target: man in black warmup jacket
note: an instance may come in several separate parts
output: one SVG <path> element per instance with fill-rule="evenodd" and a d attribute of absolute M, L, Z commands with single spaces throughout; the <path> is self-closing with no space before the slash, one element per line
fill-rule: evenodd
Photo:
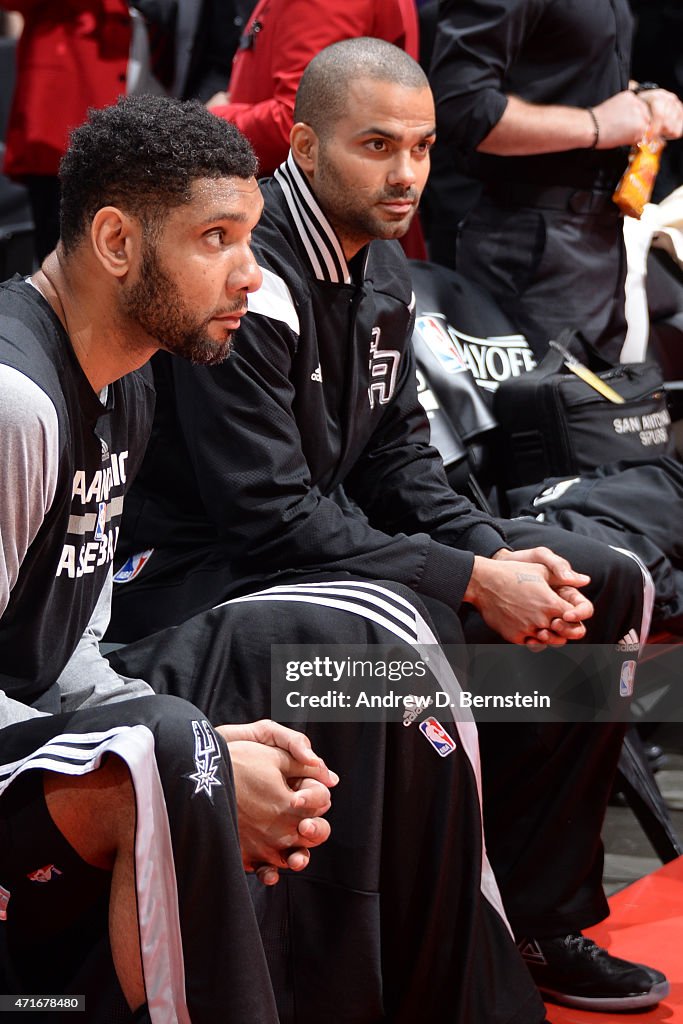
<path fill-rule="evenodd" d="M 355 722 L 319 729 L 330 758 L 337 752 L 345 770 L 334 843 L 303 887 L 279 869 L 302 870 L 329 834 L 330 789 L 337 782 L 300 732 L 258 718 L 270 710 L 270 645 L 280 643 L 390 644 L 400 660 L 435 639 L 408 587 L 342 578 L 325 583 L 281 586 L 206 612 L 117 654 L 118 671 L 101 656 L 98 644 L 108 620 L 112 565 L 126 489 L 141 460 L 151 422 L 153 395 L 144 363 L 159 347 L 203 365 L 222 361 L 260 277 L 249 240 L 262 208 L 252 151 L 241 134 L 197 105 L 141 96 L 94 113 L 74 135 L 62 169 L 62 241 L 33 277 L 0 287 L 0 357 L 3 485 L 0 501 L 0 989 L 19 998 L 50 992 L 59 1000 L 42 1018 L 50 1020 L 84 994 L 87 1020 L 255 1024 L 388 1021 L 403 1024 L 450 1009 L 461 1024 L 538 1024 L 544 1010 L 511 938 L 482 845 L 476 730 L 472 722 L 452 725 L 441 757 L 416 727 Z M 266 884 L 254 887 L 281 1013 L 277 1008 L 243 868 Z M 434 655 L 433 682 L 455 692 L 453 672 Z M 194 704 L 152 690 L 196 695 Z"/>
<path fill-rule="evenodd" d="M 536 523 L 495 521 L 449 489 L 417 397 L 412 346 L 413 305 L 408 267 L 396 240 L 408 229 L 427 175 L 435 125 L 432 95 L 422 71 L 409 57 L 382 41 L 363 39 L 334 44 L 311 62 L 300 84 L 289 158 L 263 186 L 265 212 L 252 240 L 264 284 L 249 296 L 249 311 L 228 361 L 217 367 L 187 367 L 162 356 L 154 361 L 159 407 L 148 456 L 132 494 L 123 535 L 125 563 L 115 585 L 113 639 L 126 641 L 183 621 L 201 610 L 264 586 L 343 573 L 400 583 L 429 604 L 444 640 L 474 639 L 542 647 L 581 641 L 634 648 L 646 638 L 648 626 L 647 576 L 629 555 Z M 659 972 L 615 960 L 577 934 L 608 912 L 601 884 L 600 828 L 623 734 L 620 725 L 488 726 L 482 733 L 487 840 L 516 938 L 544 969 L 536 977 L 543 988 L 578 1004 L 620 1008 L 652 1004 L 668 989 Z M 326 756 L 323 736 L 315 732 L 315 745 Z M 544 658 L 530 658 L 538 673 Z"/>

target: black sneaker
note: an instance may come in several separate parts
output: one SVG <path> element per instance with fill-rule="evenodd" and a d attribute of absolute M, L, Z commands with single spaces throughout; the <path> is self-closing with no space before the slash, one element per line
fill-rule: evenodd
<path fill-rule="evenodd" d="M 608 1011 L 636 1010 L 654 1005 L 668 995 L 670 986 L 664 974 L 650 967 L 611 956 L 607 951 L 579 933 L 550 939 L 524 939 L 518 943 L 518 948 L 536 984 L 543 995 L 558 1003 L 577 1008 L 601 1012 Z"/>

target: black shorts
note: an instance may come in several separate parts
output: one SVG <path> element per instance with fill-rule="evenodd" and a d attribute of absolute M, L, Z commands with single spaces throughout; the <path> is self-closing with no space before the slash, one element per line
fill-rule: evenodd
<path fill-rule="evenodd" d="M 75 853 L 53 824 L 43 797 L 42 778 L 45 770 L 76 776 L 97 770 L 106 756 L 116 755 L 125 762 L 132 778 L 136 802 L 135 856 L 139 938 L 149 1013 L 154 1024 L 212 1024 L 221 1019 L 275 1024 L 277 1016 L 265 958 L 242 865 L 230 763 L 225 744 L 195 707 L 173 696 L 151 696 L 67 714 L 30 719 L 0 730 L 0 887 L 5 920 L 0 920 L 0 975 L 3 994 L 85 995 L 86 1009 L 84 1013 L 32 1014 L 31 1019 L 113 1024 L 130 1018 L 115 976 L 108 939 L 109 872 L 92 868 Z"/>

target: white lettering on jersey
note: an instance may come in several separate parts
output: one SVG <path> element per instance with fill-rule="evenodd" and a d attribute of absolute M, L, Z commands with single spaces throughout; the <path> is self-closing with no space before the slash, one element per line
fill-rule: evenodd
<path fill-rule="evenodd" d="M 121 453 L 112 453 L 110 466 L 96 471 L 88 484 L 83 470 L 75 470 L 72 487 L 72 498 L 79 497 L 83 505 L 92 502 L 99 503 L 108 499 L 114 485 L 118 486 L 126 482 L 125 464 L 129 454 L 127 450 Z"/>
<path fill-rule="evenodd" d="M 78 547 L 72 544 L 64 544 L 56 574 L 57 578 L 64 573 L 68 578 L 75 579 L 95 572 L 96 568 L 113 561 L 119 532 L 118 526 L 105 532 L 101 540 L 97 541 L 89 541 Z"/>

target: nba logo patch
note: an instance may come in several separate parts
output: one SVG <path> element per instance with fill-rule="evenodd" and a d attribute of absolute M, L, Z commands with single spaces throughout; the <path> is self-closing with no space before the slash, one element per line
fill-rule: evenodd
<path fill-rule="evenodd" d="M 632 660 L 622 662 L 619 687 L 619 692 L 621 697 L 629 697 L 633 696 L 636 666 L 636 662 Z"/>
<path fill-rule="evenodd" d="M 134 555 L 130 556 L 113 576 L 113 582 L 117 584 L 126 583 L 135 578 L 140 572 L 153 553 L 155 549 L 149 549 Z"/>
<path fill-rule="evenodd" d="M 419 728 L 436 751 L 441 757 L 445 757 L 452 753 L 456 748 L 455 742 L 434 717 L 430 717 L 419 723 Z"/>
<path fill-rule="evenodd" d="M 94 539 L 99 540 L 103 539 L 106 522 L 107 510 L 107 506 L 105 502 L 99 502 L 95 531 L 94 534 Z"/>

